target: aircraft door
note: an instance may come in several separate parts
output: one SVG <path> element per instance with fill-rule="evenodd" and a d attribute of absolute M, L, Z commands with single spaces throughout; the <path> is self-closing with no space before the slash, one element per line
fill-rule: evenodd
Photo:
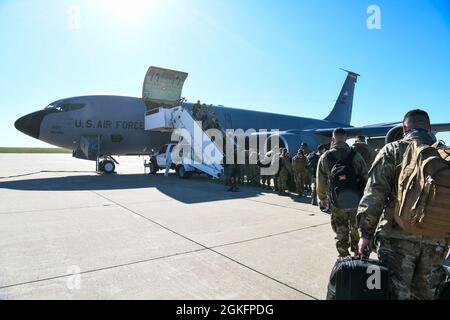
<path fill-rule="evenodd" d="M 188 74 L 183 72 L 151 66 L 148 70 L 144 80 L 142 96 L 149 110 L 154 108 L 163 106 L 168 107 L 172 107 L 180 104 L 183 86 Z"/>

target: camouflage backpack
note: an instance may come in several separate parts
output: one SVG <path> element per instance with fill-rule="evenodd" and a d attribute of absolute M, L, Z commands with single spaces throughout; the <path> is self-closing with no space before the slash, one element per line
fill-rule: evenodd
<path fill-rule="evenodd" d="M 292 169 L 297 172 L 302 172 L 306 171 L 307 164 L 307 160 L 306 156 L 302 155 L 297 155 L 292 158 Z"/>
<path fill-rule="evenodd" d="M 416 142 L 411 142 L 406 150 L 400 170 L 397 189 L 397 203 L 394 218 L 396 222 L 401 228 L 410 233 L 439 238 L 450 238 L 450 232 L 450 154 L 449 149 L 439 142 L 431 146 L 427 145 L 420 145 Z"/>
<path fill-rule="evenodd" d="M 445 161 L 450 161 L 450 147 L 444 146 L 446 145 L 442 142 L 438 142 L 436 145 L 437 148 L 439 153 L 443 159 L 447 160 Z"/>

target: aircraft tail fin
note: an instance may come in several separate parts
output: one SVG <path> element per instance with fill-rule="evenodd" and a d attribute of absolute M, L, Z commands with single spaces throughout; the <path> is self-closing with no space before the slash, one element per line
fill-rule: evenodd
<path fill-rule="evenodd" d="M 330 122 L 337 123 L 348 126 L 351 122 L 353 103 L 354 91 L 357 80 L 360 75 L 356 73 L 346 70 L 340 69 L 348 73 L 347 77 L 340 92 L 339 96 L 333 109 L 325 120 Z"/>

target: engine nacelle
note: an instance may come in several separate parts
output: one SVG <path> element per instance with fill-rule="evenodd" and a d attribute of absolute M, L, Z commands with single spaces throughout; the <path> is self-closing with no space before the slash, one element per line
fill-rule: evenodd
<path fill-rule="evenodd" d="M 385 143 L 387 144 L 400 140 L 404 137 L 403 127 L 402 126 L 399 126 L 392 128 L 387 134 L 385 138 Z"/>
<path fill-rule="evenodd" d="M 316 150 L 319 144 L 318 139 L 313 135 L 301 132 L 297 132 L 293 131 L 294 132 L 281 132 L 275 135 L 279 137 L 279 146 L 282 148 L 286 148 L 291 155 L 295 155 L 303 142 L 307 143 L 310 151 Z"/>

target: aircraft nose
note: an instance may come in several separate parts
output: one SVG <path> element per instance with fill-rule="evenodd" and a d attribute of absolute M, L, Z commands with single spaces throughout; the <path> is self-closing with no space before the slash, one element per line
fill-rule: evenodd
<path fill-rule="evenodd" d="M 39 139 L 41 123 L 46 113 L 44 110 L 40 110 L 42 111 L 35 112 L 24 116 L 18 119 L 15 123 L 15 128 L 20 131 L 34 138 Z"/>

